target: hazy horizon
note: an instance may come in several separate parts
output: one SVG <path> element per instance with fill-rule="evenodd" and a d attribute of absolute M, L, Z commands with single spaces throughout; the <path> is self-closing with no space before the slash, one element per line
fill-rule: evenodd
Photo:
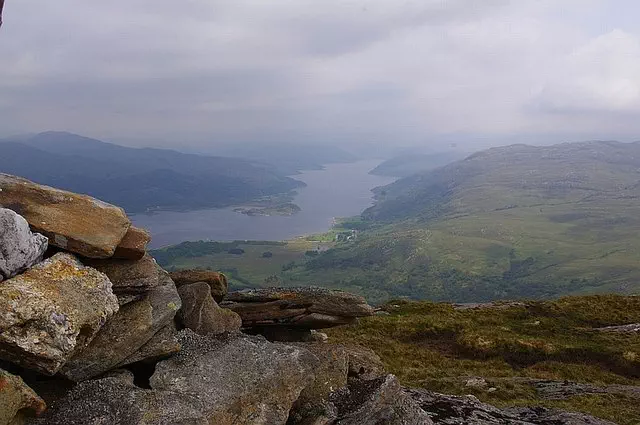
<path fill-rule="evenodd" d="M 344 146 L 415 146 L 439 150 L 455 144 L 466 151 L 513 143 L 543 144 L 598 139 L 628 141 L 640 140 L 640 30 L 636 25 L 640 4 L 631 0 L 495 1 L 472 2 L 459 0 L 389 1 L 216 1 L 192 0 L 176 4 L 167 0 L 89 3 L 78 0 L 8 0 L 0 33 L 0 137 L 51 130 L 66 131 L 130 146 L 153 146 L 207 152 L 229 143 L 328 143 Z"/>

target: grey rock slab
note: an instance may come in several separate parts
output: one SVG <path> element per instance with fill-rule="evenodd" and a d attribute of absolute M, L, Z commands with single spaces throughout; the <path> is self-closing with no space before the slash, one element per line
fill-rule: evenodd
<path fill-rule="evenodd" d="M 238 314 L 230 310 L 219 307 L 212 296 L 210 286 L 204 282 L 198 282 L 196 283 L 183 285 L 177 289 L 182 301 L 182 307 L 178 313 L 178 318 L 183 325 L 197 333 L 203 335 L 239 331 L 242 325 L 242 320 Z"/>
<path fill-rule="evenodd" d="M 121 366 L 139 362 L 153 362 L 179 352 L 180 350 L 180 345 L 177 339 L 177 330 L 174 321 L 160 330 L 145 344 L 140 349 L 130 356 L 125 359 L 120 365 Z"/>
<path fill-rule="evenodd" d="M 226 276 L 219 272 L 204 270 L 188 269 L 184 270 L 174 271 L 170 272 L 170 276 L 174 281 L 178 287 L 199 282 L 205 282 L 210 286 L 212 295 L 217 302 L 219 302 L 228 294 L 228 282 Z"/>
<path fill-rule="evenodd" d="M 103 326 L 118 310 L 118 301 L 111 288 L 111 283 L 105 275 L 89 267 L 83 266 L 74 256 L 64 253 L 60 253 L 38 264 L 26 272 L 0 284 L 0 358 L 49 375 L 55 374 L 70 357 L 87 346 L 94 338 Z"/>
<path fill-rule="evenodd" d="M 44 236 L 40 234 L 31 232 L 28 222 L 22 217 L 13 211 L 5 208 L 0 208 L 0 281 L 10 278 L 26 270 L 42 260 L 44 254 L 48 246 L 48 239 Z"/>
<path fill-rule="evenodd" d="M 134 294 L 145 292 L 157 286 L 163 281 L 168 280 L 168 274 L 161 268 L 157 264 L 155 260 L 149 254 L 145 254 L 140 260 L 113 259 L 95 260 L 85 259 L 84 263 L 106 274 L 113 284 L 113 291 L 117 294 Z"/>

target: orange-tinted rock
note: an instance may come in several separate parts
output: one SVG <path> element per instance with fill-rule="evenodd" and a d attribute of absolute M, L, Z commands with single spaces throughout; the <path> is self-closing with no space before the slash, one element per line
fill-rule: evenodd
<path fill-rule="evenodd" d="M 24 382 L 19 376 L 15 376 L 1 369 L 0 370 L 0 424 L 21 424 L 25 414 L 32 416 L 41 414 L 46 408 L 45 402 L 28 386 Z"/>
<path fill-rule="evenodd" d="M 182 270 L 168 273 L 178 287 L 184 285 L 200 282 L 205 282 L 210 286 L 212 295 L 216 302 L 220 302 L 226 295 L 228 291 L 228 285 L 226 276 L 223 274 L 218 272 L 203 270 Z"/>
<path fill-rule="evenodd" d="M 33 230 L 48 237 L 49 244 L 89 258 L 110 258 L 130 227 L 130 221 L 122 209 L 89 196 L 77 194 L 34 183 L 28 180 L 14 176 L 0 173 L 0 206 L 13 210 L 25 218 Z"/>
<path fill-rule="evenodd" d="M 157 265 L 156 261 L 150 255 L 146 254 L 139 260 L 133 260 L 115 259 L 95 260 L 85 259 L 84 263 L 107 275 L 112 283 L 114 292 L 118 294 L 135 294 L 147 292 L 152 288 L 159 286 L 162 280 L 168 279 L 167 273 Z"/>
<path fill-rule="evenodd" d="M 116 248 L 114 255 L 115 258 L 124 259 L 137 260 L 142 258 L 146 251 L 146 247 L 152 238 L 146 230 L 131 226 L 120 243 Z"/>

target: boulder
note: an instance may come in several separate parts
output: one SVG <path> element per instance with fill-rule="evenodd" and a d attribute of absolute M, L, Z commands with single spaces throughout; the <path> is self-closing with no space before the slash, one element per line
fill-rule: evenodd
<path fill-rule="evenodd" d="M 348 375 L 351 377 L 355 377 L 366 380 L 373 379 L 386 375 L 385 368 L 379 356 L 372 350 L 368 348 L 360 346 L 346 346 L 345 348 L 348 358 Z"/>
<path fill-rule="evenodd" d="M 42 235 L 32 233 L 26 220 L 11 210 L 0 207 L 0 281 L 10 278 L 24 271 L 42 260 L 44 254 L 48 246 L 48 241 L 46 237 Z"/>
<path fill-rule="evenodd" d="M 220 425 L 242 424 L 249 425 L 282 425 L 286 423 L 289 411 L 303 389 L 314 381 L 313 368 L 314 356 L 302 348 L 268 342 L 263 338 L 237 334 L 221 336 L 201 336 L 184 329 L 180 334 L 181 352 L 169 359 L 159 362 L 150 380 L 151 389 L 172 392 L 198 399 L 204 407 L 203 412 L 209 423 Z"/>
<path fill-rule="evenodd" d="M 212 295 L 217 302 L 220 302 L 227 295 L 228 289 L 228 283 L 225 275 L 218 272 L 203 270 L 183 270 L 170 272 L 170 276 L 174 281 L 178 287 L 199 282 L 205 282 L 210 286 Z"/>
<path fill-rule="evenodd" d="M 26 272 L 0 284 L 0 358 L 13 362 L 27 368 L 34 369 L 44 374 L 55 374 L 68 359 L 90 343 L 108 319 L 118 311 L 118 302 L 111 288 L 111 283 L 105 275 L 89 267 L 83 266 L 74 256 L 64 253 L 60 253 L 38 264 Z"/>
<path fill-rule="evenodd" d="M 433 423 L 426 412 L 410 397 L 403 390 L 395 376 L 389 375 L 370 380 L 351 379 L 347 391 L 340 394 L 335 394 L 335 403 L 338 407 L 339 417 L 334 425 L 429 425 Z"/>
<path fill-rule="evenodd" d="M 147 245 L 151 239 L 151 235 L 146 230 L 131 226 L 121 241 L 116 248 L 113 257 L 122 259 L 137 260 L 141 259 L 145 254 Z"/>
<path fill-rule="evenodd" d="M 160 330 L 145 344 L 140 349 L 130 356 L 125 359 L 119 366 L 123 366 L 134 363 L 141 362 L 153 362 L 167 357 L 180 351 L 180 345 L 177 339 L 177 330 L 174 321 Z"/>
<path fill-rule="evenodd" d="M 146 254 L 139 260 L 108 259 L 104 260 L 84 260 L 85 264 L 89 265 L 106 274 L 112 282 L 114 294 L 134 294 L 146 292 L 159 285 L 162 280 L 168 279 L 167 273 L 157 265 L 156 261 L 149 255 Z"/>
<path fill-rule="evenodd" d="M 142 300 L 124 305 L 118 313 L 109 320 L 88 347 L 70 359 L 60 371 L 63 376 L 75 382 L 82 381 L 95 377 L 123 363 L 144 345 L 162 328 L 170 324 L 181 305 L 180 299 L 173 282 L 167 277 L 163 285 L 152 289 Z"/>
<path fill-rule="evenodd" d="M 45 402 L 29 387 L 24 382 L 19 376 L 15 376 L 1 369 L 0 370 L 0 425 L 18 425 L 23 423 L 26 417 L 38 415 L 42 413 L 46 408 Z"/>
<path fill-rule="evenodd" d="M 228 294 L 221 306 L 229 308 L 236 312 L 242 317 L 243 327 L 248 328 L 255 327 L 280 326 L 292 328 L 315 329 L 330 327 L 352 323 L 359 317 L 369 316 L 373 315 L 374 310 L 362 297 L 341 291 L 310 287 L 302 288 L 270 288 L 239 291 Z"/>
<path fill-rule="evenodd" d="M 122 209 L 94 198 L 37 184 L 22 178 L 0 173 L 0 206 L 10 209 L 23 216 L 34 230 L 48 237 L 49 244 L 91 258 L 110 258 L 130 227 L 130 221 Z"/>
<path fill-rule="evenodd" d="M 505 409 L 505 412 L 534 424 L 541 425 L 546 425 L 550 424 L 557 425 L 615 425 L 615 423 L 594 417 L 583 413 L 562 411 L 557 409 L 550 409 L 539 407 L 529 407 L 527 408 L 511 408 Z"/>
<path fill-rule="evenodd" d="M 178 313 L 178 318 L 183 325 L 197 333 L 202 335 L 211 334 L 219 334 L 225 332 L 231 332 L 240 330 L 242 323 L 240 316 L 236 313 L 228 309 L 220 308 L 212 296 L 210 288 L 208 284 L 204 282 L 183 285 L 177 289 L 182 301 L 182 307 Z"/>

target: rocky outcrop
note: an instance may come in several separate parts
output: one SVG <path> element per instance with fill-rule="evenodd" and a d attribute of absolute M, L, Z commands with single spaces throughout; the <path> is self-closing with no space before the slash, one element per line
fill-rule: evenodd
<path fill-rule="evenodd" d="M 107 277 L 94 269 L 84 266 L 71 254 L 59 253 L 51 258 L 35 266 L 26 272 L 0 284 L 0 358 L 10 361 L 27 368 L 31 368 L 45 374 L 54 374 L 75 353 L 81 350 L 92 341 L 102 327 L 118 310 L 118 303 Z"/>
<path fill-rule="evenodd" d="M 17 425 L 23 423 L 26 417 L 38 415 L 42 413 L 46 407 L 45 403 L 32 389 L 27 386 L 21 378 L 0 369 L 0 424 Z"/>
<path fill-rule="evenodd" d="M 159 331 L 145 344 L 133 354 L 126 358 L 119 366 L 123 366 L 139 362 L 155 362 L 159 360 L 170 356 L 179 352 L 181 347 L 177 339 L 177 330 L 173 321 Z"/>
<path fill-rule="evenodd" d="M 248 290 L 229 293 L 222 305 L 236 312 L 242 317 L 243 327 L 248 328 L 256 328 L 274 326 L 289 328 L 318 329 L 353 323 L 357 318 L 373 315 L 374 310 L 362 297 L 341 291 L 309 287 L 304 288 L 273 288 Z"/>
<path fill-rule="evenodd" d="M 131 226 L 116 248 L 113 257 L 115 258 L 133 260 L 138 260 L 145 256 L 147 244 L 151 241 L 151 236 L 146 230 Z"/>
<path fill-rule="evenodd" d="M 185 285 L 201 282 L 205 282 L 210 286 L 212 295 L 216 302 L 220 302 L 228 294 L 228 283 L 225 275 L 218 272 L 203 270 L 182 270 L 170 272 L 170 276 L 178 287 Z"/>
<path fill-rule="evenodd" d="M 0 207 L 0 281 L 10 278 L 26 270 L 35 264 L 41 261 L 48 245 L 48 239 L 42 235 L 32 233 L 26 220 L 11 210 Z"/>
<path fill-rule="evenodd" d="M 386 374 L 384 365 L 378 355 L 372 350 L 365 347 L 357 346 L 344 347 L 348 358 L 348 376 L 368 380 L 377 378 Z"/>
<path fill-rule="evenodd" d="M 182 325 L 201 335 L 212 334 L 217 334 L 228 332 L 239 331 L 242 324 L 242 320 L 238 314 L 228 309 L 219 307 L 211 294 L 210 286 L 204 282 L 183 285 L 177 289 L 182 301 L 182 307 L 178 314 L 178 318 Z"/>
<path fill-rule="evenodd" d="M 85 260 L 85 264 L 91 266 L 100 271 L 108 276 L 112 283 L 114 293 L 119 295 L 128 294 L 137 294 L 146 292 L 160 284 L 162 280 L 168 279 L 167 273 L 157 265 L 156 261 L 149 255 L 146 254 L 139 260 L 108 259 L 106 260 Z"/>
<path fill-rule="evenodd" d="M 181 332 L 182 351 L 172 358 L 159 362 L 150 381 L 151 389 L 177 393 L 195 398 L 202 403 L 204 415 L 211 424 L 226 425 L 237 424 L 258 425 L 272 425 L 285 424 L 290 410 L 302 391 L 315 380 L 312 365 L 316 359 L 307 351 L 301 348 L 267 342 L 264 338 L 238 334 L 225 337 L 205 337 L 186 330 Z"/>
<path fill-rule="evenodd" d="M 122 209 L 88 196 L 73 193 L 37 184 L 22 178 L 0 173 L 0 206 L 10 209 L 23 216 L 34 230 L 48 237 L 50 245 L 91 258 L 108 258 L 112 256 L 130 227 L 130 222 Z"/>

